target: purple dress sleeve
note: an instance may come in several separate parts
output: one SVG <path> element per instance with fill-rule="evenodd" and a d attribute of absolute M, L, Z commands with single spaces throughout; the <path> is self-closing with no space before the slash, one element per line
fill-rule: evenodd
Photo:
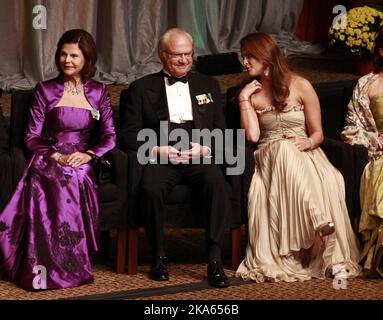
<path fill-rule="evenodd" d="M 114 124 L 113 119 L 113 113 L 111 105 L 111 99 L 106 86 L 103 85 L 102 91 L 99 103 L 100 120 L 100 129 L 101 139 L 100 143 L 90 149 L 98 156 L 102 156 L 107 152 L 113 149 L 116 145 L 116 136 Z"/>
<path fill-rule="evenodd" d="M 36 87 L 32 101 L 30 109 L 29 119 L 26 132 L 25 139 L 26 146 L 30 150 L 35 154 L 41 155 L 47 158 L 56 151 L 49 143 L 43 141 L 41 133 L 43 129 L 47 105 L 43 87 L 40 82 Z"/>

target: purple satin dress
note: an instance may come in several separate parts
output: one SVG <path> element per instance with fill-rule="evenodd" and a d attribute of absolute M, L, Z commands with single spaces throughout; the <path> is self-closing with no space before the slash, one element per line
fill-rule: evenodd
<path fill-rule="evenodd" d="M 114 148 L 116 139 L 112 116 L 111 101 L 105 86 L 93 80 L 89 80 L 83 84 L 86 97 L 93 108 L 99 111 L 100 119 L 96 121 L 89 110 L 69 106 L 55 107 L 63 95 L 63 82 L 59 78 L 40 83 L 36 88 L 31 108 L 31 112 L 25 139 L 26 144 L 33 154 L 11 199 L 0 216 L 0 270 L 25 289 L 34 290 L 37 272 L 33 268 L 40 265 L 46 267 L 46 279 L 47 289 L 65 288 L 93 282 L 91 261 L 94 254 L 98 252 L 97 237 L 99 210 L 97 187 L 94 181 L 92 164 L 85 164 L 76 168 L 61 165 L 49 158 L 51 154 L 57 151 L 63 154 L 68 154 L 78 151 L 92 150 L 99 156 Z M 91 144 L 92 139 L 101 133 L 99 143 Z"/>

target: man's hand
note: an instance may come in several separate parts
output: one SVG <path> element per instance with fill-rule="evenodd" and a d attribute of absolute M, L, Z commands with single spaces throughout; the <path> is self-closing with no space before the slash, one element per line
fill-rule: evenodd
<path fill-rule="evenodd" d="M 187 160 L 191 160 L 207 156 L 210 152 L 209 148 L 208 148 L 197 143 L 190 142 L 191 149 L 179 152 L 179 158 L 183 159 L 182 160 L 186 159 Z"/>
<path fill-rule="evenodd" d="M 160 157 L 162 159 L 168 159 L 172 164 L 189 163 L 191 160 L 203 157 L 208 156 L 210 152 L 209 148 L 205 146 L 201 146 L 200 144 L 196 143 L 190 142 L 190 149 L 182 151 L 178 151 L 178 150 L 171 146 L 157 146 L 153 149 L 153 153 Z"/>
<path fill-rule="evenodd" d="M 180 152 L 178 150 L 171 146 L 156 146 L 153 151 L 154 151 L 154 153 L 162 159 L 166 160 L 166 159 L 170 161 L 171 163 L 176 164 L 180 163 L 184 160 L 183 159 L 179 157 Z"/>

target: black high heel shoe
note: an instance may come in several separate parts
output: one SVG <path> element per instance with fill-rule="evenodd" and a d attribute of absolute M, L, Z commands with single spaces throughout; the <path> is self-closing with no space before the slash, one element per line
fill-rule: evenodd
<path fill-rule="evenodd" d="M 330 222 L 327 222 L 327 223 L 320 225 L 317 229 L 318 232 L 321 237 L 327 236 L 335 232 L 335 227 L 334 223 Z"/>

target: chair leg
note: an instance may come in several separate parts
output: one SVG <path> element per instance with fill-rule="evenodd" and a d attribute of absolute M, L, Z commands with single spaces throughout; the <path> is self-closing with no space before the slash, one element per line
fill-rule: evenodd
<path fill-rule="evenodd" d="M 125 273 L 126 252 L 126 236 L 127 232 L 126 229 L 118 229 L 117 232 L 117 268 L 116 273 L 121 274 Z"/>
<path fill-rule="evenodd" d="M 138 257 L 137 253 L 138 249 L 138 234 L 139 230 L 138 228 L 134 228 L 128 227 L 128 267 L 127 274 L 132 275 L 136 274 L 137 272 Z"/>
<path fill-rule="evenodd" d="M 232 228 L 231 231 L 231 241 L 232 259 L 231 264 L 232 270 L 237 270 L 241 260 L 241 248 L 242 234 L 242 230 L 241 225 L 240 227 Z"/>

